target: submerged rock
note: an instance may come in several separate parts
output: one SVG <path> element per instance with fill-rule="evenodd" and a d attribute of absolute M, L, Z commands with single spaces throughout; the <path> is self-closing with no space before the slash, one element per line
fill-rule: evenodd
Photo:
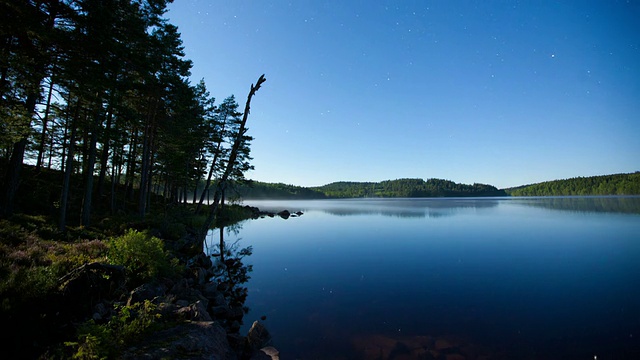
<path fill-rule="evenodd" d="M 479 347 L 478 345 L 458 339 L 449 337 L 435 337 L 426 335 L 412 336 L 399 336 L 395 337 L 391 336 L 375 334 L 363 334 L 352 337 L 352 346 L 358 357 L 365 360 L 397 360 L 401 359 L 414 360 L 473 360 L 506 359 L 503 357 L 498 357 L 490 356 L 488 351 Z"/>
<path fill-rule="evenodd" d="M 362 358 L 367 360 L 388 359 L 391 353 L 398 343 L 398 340 L 381 335 L 366 335 L 362 336 L 358 336 L 352 339 L 352 342 L 355 349 Z"/>
<path fill-rule="evenodd" d="M 247 348 L 250 353 L 254 353 L 263 348 L 271 345 L 271 336 L 267 329 L 262 323 L 258 321 L 254 321 L 246 337 Z"/>
<path fill-rule="evenodd" d="M 435 350 L 440 351 L 442 351 L 450 349 L 454 347 L 447 339 L 442 338 L 438 338 L 435 343 Z"/>
<path fill-rule="evenodd" d="M 237 357 L 228 343 L 225 331 L 218 323 L 209 321 L 195 321 L 193 322 L 188 322 L 172 328 L 154 333 L 149 339 L 135 347 L 129 349 L 123 354 L 122 359 L 127 360 L 172 358 L 173 356 L 184 359 L 203 360 L 226 359 L 237 359 Z"/>
<path fill-rule="evenodd" d="M 280 212 L 279 211 L 277 215 L 278 215 L 284 219 L 288 219 L 291 215 L 291 214 L 288 210 L 284 210 Z"/>
<path fill-rule="evenodd" d="M 268 346 L 261 349 L 260 350 L 271 358 L 271 360 L 279 360 L 279 351 L 273 347 L 272 346 Z"/>

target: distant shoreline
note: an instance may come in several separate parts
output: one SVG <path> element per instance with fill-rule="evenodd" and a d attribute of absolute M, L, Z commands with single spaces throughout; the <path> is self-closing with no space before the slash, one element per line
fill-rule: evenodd
<path fill-rule="evenodd" d="M 509 188 L 499 189 L 494 186 L 485 184 L 460 184 L 452 181 L 432 178 L 427 180 L 419 179 L 400 179 L 377 182 L 356 182 L 342 181 L 316 187 L 305 187 L 280 183 L 270 183 L 255 181 L 250 181 L 245 184 L 237 184 L 233 192 L 237 196 L 244 199 L 329 199 L 352 198 L 436 198 L 459 197 L 496 197 L 547 196 L 597 196 L 640 195 L 640 172 L 636 172 L 555 180 Z"/>

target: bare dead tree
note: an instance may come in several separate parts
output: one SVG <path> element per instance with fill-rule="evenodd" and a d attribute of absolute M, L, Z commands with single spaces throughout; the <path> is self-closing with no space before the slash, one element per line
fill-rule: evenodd
<path fill-rule="evenodd" d="M 237 156 L 243 141 L 243 137 L 247 131 L 246 124 L 250 110 L 250 102 L 257 91 L 266 80 L 264 74 L 260 76 L 255 85 L 252 84 L 248 95 L 242 119 L 238 133 L 235 139 L 227 161 L 227 167 L 217 183 L 215 189 L 213 202 L 209 206 L 209 214 L 206 220 L 197 235 L 199 240 L 204 241 L 207 233 L 216 218 L 221 199 L 228 184 L 229 177 L 233 174 Z"/>

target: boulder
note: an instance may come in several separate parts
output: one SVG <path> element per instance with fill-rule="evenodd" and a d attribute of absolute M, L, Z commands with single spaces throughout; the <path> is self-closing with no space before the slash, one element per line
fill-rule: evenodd
<path fill-rule="evenodd" d="M 252 219 L 256 219 L 260 217 L 262 213 L 259 209 L 260 208 L 249 206 L 250 205 L 246 205 L 242 208 L 246 209 L 244 210 L 251 213 L 251 215 L 250 215 Z"/>
<path fill-rule="evenodd" d="M 100 302 L 94 306 L 93 311 L 92 319 L 97 322 L 99 322 L 103 319 L 108 317 L 111 313 L 110 308 L 107 307 L 104 302 Z"/>
<path fill-rule="evenodd" d="M 258 321 L 254 321 L 246 337 L 246 347 L 248 353 L 255 353 L 260 350 L 260 349 L 270 345 L 271 341 L 271 336 L 266 328 L 262 323 Z"/>
<path fill-rule="evenodd" d="M 242 307 L 229 307 L 229 309 L 228 318 L 231 320 L 242 320 L 242 319 L 244 315 L 244 311 Z"/>
<path fill-rule="evenodd" d="M 142 302 L 146 300 L 152 300 L 156 298 L 160 297 L 166 294 L 167 290 L 166 286 L 162 284 L 151 284 L 147 283 L 142 285 L 135 289 L 131 291 L 127 303 L 128 307 L 129 306 L 136 303 Z"/>
<path fill-rule="evenodd" d="M 273 347 L 272 346 L 268 346 L 261 349 L 259 350 L 263 353 L 267 355 L 268 355 L 271 360 L 279 360 L 279 351 Z"/>
<path fill-rule="evenodd" d="M 197 255 L 188 260 L 188 264 L 187 262 L 188 267 L 195 267 L 210 268 L 213 264 L 211 258 L 203 253 L 201 253 Z"/>
<path fill-rule="evenodd" d="M 230 310 L 228 306 L 224 305 L 220 305 L 214 307 L 210 309 L 210 313 L 214 318 L 221 319 L 227 318 L 229 316 Z"/>
<path fill-rule="evenodd" d="M 210 281 L 201 286 L 201 291 L 204 296 L 211 300 L 215 299 L 217 297 L 222 294 L 218 291 L 217 287 L 217 283 L 211 282 Z M 211 301 L 214 302 L 215 304 L 215 301 Z"/>
<path fill-rule="evenodd" d="M 94 313 L 91 304 L 95 304 L 105 299 L 113 298 L 120 295 L 120 291 L 125 289 L 126 278 L 124 266 L 98 263 L 90 263 L 81 266 L 73 270 L 58 280 L 58 284 L 63 295 L 61 306 L 59 310 L 60 314 L 65 314 L 69 316 L 92 316 Z"/>
<path fill-rule="evenodd" d="M 399 342 L 395 339 L 381 335 L 361 335 L 353 338 L 352 341 L 354 348 L 359 354 L 362 359 L 370 360 L 379 359 L 388 359 L 390 355 Z"/>
<path fill-rule="evenodd" d="M 435 342 L 435 350 L 439 351 L 443 351 L 452 349 L 454 346 L 446 339 L 442 338 L 438 338 Z"/>
<path fill-rule="evenodd" d="M 178 314 L 182 318 L 187 320 L 198 321 L 212 321 L 212 318 L 207 310 L 206 305 L 201 301 L 196 301 L 196 302 L 185 307 L 178 309 Z"/>
<path fill-rule="evenodd" d="M 218 323 L 209 321 L 195 321 L 181 324 L 172 328 L 153 333 L 140 344 L 125 351 L 121 359 L 126 360 L 151 359 L 178 359 L 201 360 L 219 360 L 223 359 L 236 360 L 238 357 L 229 344 L 225 331 Z"/>

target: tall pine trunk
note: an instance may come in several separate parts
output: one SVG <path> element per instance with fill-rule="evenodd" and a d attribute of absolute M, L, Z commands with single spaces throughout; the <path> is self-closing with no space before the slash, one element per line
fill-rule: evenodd
<path fill-rule="evenodd" d="M 45 113 L 43 117 L 42 124 L 41 134 L 40 138 L 40 142 L 38 145 L 38 155 L 35 170 L 39 171 L 42 165 L 45 149 L 46 136 L 47 130 L 48 120 L 50 112 L 52 95 L 54 83 L 52 78 L 50 78 L 50 82 L 48 90 L 46 106 L 45 107 Z"/>
<path fill-rule="evenodd" d="M 133 142 L 129 149 L 126 173 L 125 178 L 125 188 L 124 205 L 126 205 L 126 199 L 133 199 L 133 188 L 134 176 L 136 165 L 137 147 L 138 149 L 139 136 L 137 128 L 133 128 Z"/>
<path fill-rule="evenodd" d="M 149 195 L 148 192 L 149 188 L 148 183 L 150 179 L 151 163 L 151 158 L 152 154 L 151 150 L 153 142 L 153 133 L 156 129 L 153 125 L 159 101 L 158 99 L 150 99 L 153 103 L 153 107 L 148 114 L 143 135 L 141 168 L 140 175 L 140 181 L 138 205 L 138 214 L 140 217 L 144 217 L 146 213 Z"/>
<path fill-rule="evenodd" d="M 34 34 L 22 34 L 26 35 L 24 41 L 19 44 L 20 52 L 24 51 L 23 55 L 26 55 L 28 59 L 34 61 L 34 65 L 28 81 L 30 88 L 27 92 L 24 104 L 24 108 L 29 120 L 28 128 L 31 128 L 31 120 L 35 114 L 36 110 L 37 101 L 40 95 L 40 85 L 45 77 L 47 61 L 46 51 L 51 48 L 46 48 L 48 44 L 44 42 L 39 44 L 29 38 Z M 16 194 L 17 194 L 20 183 L 21 170 L 23 166 L 24 156 L 28 141 L 27 134 L 13 145 L 13 149 L 7 171 L 6 182 L 4 185 L 4 205 L 1 211 L 6 217 L 10 215 L 14 212 Z M 58 13 L 58 3 L 52 2 L 49 8 L 49 13 L 45 21 L 42 25 L 43 33 L 53 30 Z M 3 66 L 0 71 L 3 85 L 7 77 L 8 66 Z M 6 37 L 7 41 L 4 45 L 4 50 L 10 50 L 13 46 L 11 42 L 12 35 Z M 43 45 L 45 48 L 38 48 Z"/>
<path fill-rule="evenodd" d="M 76 122 L 79 115 L 80 102 L 79 99 L 76 105 L 75 113 L 71 120 L 71 132 L 67 149 L 65 170 L 64 171 L 63 185 L 61 195 L 60 206 L 59 229 L 64 232 L 66 228 L 66 223 L 69 193 L 70 188 L 71 176 L 73 169 L 73 163 L 75 147 L 75 139 L 77 135 L 77 131 Z"/>
<path fill-rule="evenodd" d="M 217 144 L 213 159 L 209 170 L 205 185 L 202 192 L 201 196 L 195 211 L 195 215 L 198 215 L 201 209 L 204 202 L 205 196 L 209 199 L 209 191 L 215 167 L 218 161 L 218 159 L 221 149 L 222 143 L 221 139 Z M 226 118 L 224 119 L 221 131 L 221 138 L 225 130 L 226 124 Z"/>
<path fill-rule="evenodd" d="M 15 199 L 20 183 L 20 177 L 23 164 L 24 156 L 28 140 L 26 136 L 23 136 L 18 142 L 14 143 L 9 163 L 5 186 L 4 207 L 2 211 L 5 216 L 9 216 L 14 213 Z M 27 98 L 25 105 L 27 113 L 31 117 L 35 112 L 37 94 L 32 93 Z"/>
<path fill-rule="evenodd" d="M 97 145 L 98 131 L 101 124 L 100 105 L 100 101 L 97 101 L 96 108 L 94 111 L 94 117 L 91 123 L 90 129 L 91 133 L 89 143 L 86 168 L 84 192 L 81 217 L 81 224 L 86 227 L 90 225 L 91 212 L 93 195 L 94 173 L 97 154 Z"/>
<path fill-rule="evenodd" d="M 109 109 L 107 114 L 107 118 L 105 128 L 104 137 L 102 142 L 103 146 L 100 158 L 100 170 L 98 180 L 98 192 L 100 196 L 104 195 L 104 184 L 107 173 L 109 155 L 111 138 L 111 125 L 113 116 L 113 112 Z"/>

